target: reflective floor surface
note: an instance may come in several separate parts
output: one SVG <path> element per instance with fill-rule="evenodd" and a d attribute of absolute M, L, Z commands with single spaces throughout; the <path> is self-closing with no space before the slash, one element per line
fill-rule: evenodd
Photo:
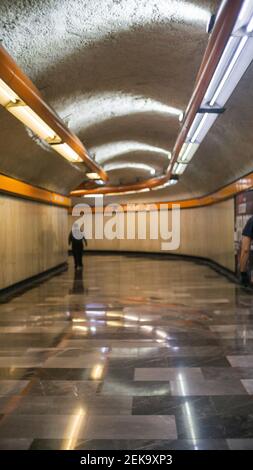
<path fill-rule="evenodd" d="M 181 260 L 171 261 L 160 258 L 143 258 L 131 256 L 89 255 L 84 259 L 84 271 L 74 273 L 72 259 L 69 259 L 69 270 L 0 305 L 0 449 L 170 449 L 253 449 L 253 296 L 207 267 Z"/>

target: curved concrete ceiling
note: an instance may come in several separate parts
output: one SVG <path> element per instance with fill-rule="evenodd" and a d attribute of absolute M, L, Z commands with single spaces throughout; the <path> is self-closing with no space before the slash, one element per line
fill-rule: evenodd
<path fill-rule="evenodd" d="M 89 1 L 71 0 L 0 0 L 0 36 L 6 49 L 34 82 L 48 102 L 85 144 L 91 155 L 105 167 L 110 165 L 109 176 L 112 185 L 135 182 L 149 177 L 152 168 L 158 176 L 164 173 L 168 157 L 168 152 L 172 150 L 179 130 L 179 114 L 186 108 L 208 39 L 206 27 L 211 15 L 220 4 L 219 0 L 95 0 Z M 248 85 L 251 81 L 253 72 L 250 68 L 229 101 L 226 113 L 219 118 L 198 151 L 189 167 L 176 186 L 124 198 L 145 200 L 166 199 L 173 197 L 190 197 L 210 192 L 252 169 L 250 144 L 252 91 Z M 66 194 L 80 184 L 83 179 L 83 172 L 44 147 L 35 139 L 30 136 L 26 129 L 1 109 L 0 114 L 1 137 L 0 142 L 0 171 L 40 186 Z"/>

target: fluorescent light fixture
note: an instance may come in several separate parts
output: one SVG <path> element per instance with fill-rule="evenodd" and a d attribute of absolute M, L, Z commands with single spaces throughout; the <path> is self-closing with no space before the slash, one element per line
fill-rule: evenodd
<path fill-rule="evenodd" d="M 246 29 L 247 33 L 252 33 L 253 31 L 253 15 L 251 19 L 252 20 L 250 20 Z"/>
<path fill-rule="evenodd" d="M 11 103 L 7 104 L 6 109 L 26 126 L 29 128 L 37 135 L 41 138 L 47 141 L 54 141 L 57 137 L 56 133 L 28 106 L 23 103 L 21 100 L 16 103 Z"/>
<path fill-rule="evenodd" d="M 198 126 L 191 139 L 191 140 L 193 143 L 197 140 L 200 133 L 202 129 L 203 129 L 208 118 L 208 114 L 206 113 L 205 113 L 202 118 Z"/>
<path fill-rule="evenodd" d="M 100 176 L 97 174 L 99 173 L 93 172 L 89 173 L 86 173 L 86 175 L 89 179 L 94 180 L 100 180 Z"/>
<path fill-rule="evenodd" d="M 0 104 L 5 107 L 7 104 L 12 103 L 16 103 L 19 99 L 19 98 L 7 84 L 1 79 L 0 80 Z"/>
<path fill-rule="evenodd" d="M 240 56 L 248 40 L 248 36 L 243 36 L 240 41 L 232 58 L 231 59 L 229 64 L 224 74 L 221 79 L 217 88 L 211 100 L 210 101 L 210 106 L 214 106 L 219 97 L 220 94 L 234 68 L 236 63 Z M 231 43 L 232 42 L 231 37 L 228 43 L 229 47 Z M 232 92 L 234 90 L 231 90 L 231 94 Z M 252 61 L 252 56 L 251 59 Z M 243 72 L 244 73 L 245 69 Z"/>
<path fill-rule="evenodd" d="M 227 43 L 211 81 L 204 98 L 204 103 L 209 103 L 210 107 L 217 106 L 224 107 L 224 106 L 253 59 L 253 39 L 250 35 L 253 31 L 253 5 L 252 0 L 244 0 L 240 13 L 236 22 L 232 33 Z"/>
<path fill-rule="evenodd" d="M 186 140 L 179 155 L 177 163 L 188 163 L 192 158 L 200 144 L 212 126 L 231 95 L 253 59 L 253 38 L 251 35 L 253 31 L 253 4 L 252 0 L 244 0 L 233 30 L 228 40 L 201 104 L 200 108 L 206 112 L 199 112 L 197 113 L 185 139 Z M 175 164 L 172 171 L 176 174 L 180 174 L 185 170 Z"/>
<path fill-rule="evenodd" d="M 39 137 L 52 146 L 50 147 L 70 162 L 83 162 L 82 158 L 66 143 L 61 143 L 60 137 L 27 105 L 20 98 L 1 78 L 0 81 L 0 104 L 4 106 L 7 111 L 8 111 Z"/>
<path fill-rule="evenodd" d="M 199 144 L 197 143 L 193 143 L 189 142 L 191 143 L 184 143 L 179 154 L 178 161 L 179 162 L 185 163 L 189 163 L 192 158 L 196 152 L 199 147 Z"/>
<path fill-rule="evenodd" d="M 243 4 L 241 8 L 240 13 L 234 27 L 234 31 L 246 30 L 247 32 L 251 32 L 253 13 L 253 7 L 252 0 L 244 0 Z"/>
<path fill-rule="evenodd" d="M 68 144 L 64 143 L 60 144 L 55 144 L 51 145 L 52 148 L 62 156 L 66 159 L 71 162 L 83 162 L 83 160 Z"/>
<path fill-rule="evenodd" d="M 183 163 L 176 162 L 173 167 L 172 173 L 176 175 L 182 175 L 185 170 L 187 166 L 187 164 Z"/>
<path fill-rule="evenodd" d="M 190 129 L 187 135 L 186 142 L 187 143 L 191 143 L 200 144 L 217 118 L 217 114 L 215 113 L 197 113 L 192 124 Z"/>

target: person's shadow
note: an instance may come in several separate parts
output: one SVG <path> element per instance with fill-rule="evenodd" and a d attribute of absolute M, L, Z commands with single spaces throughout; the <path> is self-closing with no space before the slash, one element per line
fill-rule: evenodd
<path fill-rule="evenodd" d="M 74 275 L 73 286 L 71 290 L 70 288 L 70 293 L 73 294 L 86 294 L 88 293 L 88 289 L 84 286 L 83 274 L 83 270 L 76 270 L 74 271 Z"/>

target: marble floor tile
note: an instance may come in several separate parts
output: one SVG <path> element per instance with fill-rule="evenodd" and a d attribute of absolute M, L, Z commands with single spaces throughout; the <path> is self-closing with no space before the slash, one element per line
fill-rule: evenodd
<path fill-rule="evenodd" d="M 187 396 L 191 395 L 196 396 L 200 396 L 231 395 L 231 391 L 232 389 L 234 394 L 241 395 L 245 394 L 245 390 L 242 385 L 240 381 L 235 379 L 219 380 L 200 380 L 192 378 L 187 377 L 182 378 L 181 376 L 174 380 L 170 380 L 171 390 L 171 394 L 174 396 Z"/>
<path fill-rule="evenodd" d="M 253 396 L 247 395 L 242 395 L 220 396 L 212 396 L 212 402 L 215 408 L 217 414 L 221 416 L 244 416 L 253 415 Z"/>
<path fill-rule="evenodd" d="M 34 286 L 0 305 L 0 449 L 67 449 L 71 448 L 89 450 L 106 449 L 186 450 L 251 448 L 253 436 L 253 296 L 205 266 L 180 260 L 171 261 L 161 257 L 140 258 L 133 255 L 107 255 L 106 259 L 101 255 L 86 255 L 83 277 L 74 275 L 71 259 L 69 270 Z"/>
<path fill-rule="evenodd" d="M 157 415 L 153 416 L 140 416 L 134 415 L 136 416 L 105 417 L 107 416 L 93 416 L 87 430 L 87 437 L 90 439 L 164 439 L 177 439 L 177 434 L 175 420 L 173 416 L 161 416 Z"/>
<path fill-rule="evenodd" d="M 204 396 L 189 396 L 185 397 L 179 396 L 163 396 L 152 395 L 148 396 L 137 396 L 133 397 L 133 414 L 142 415 L 156 414 L 163 415 L 172 415 L 181 417 L 188 415 L 190 409 L 191 414 L 196 417 L 201 418 L 216 416 L 218 414 L 212 397 Z"/>
<path fill-rule="evenodd" d="M 75 423 L 76 415 L 15 415 L 10 414 L 5 416 L 0 422 L 0 440 L 3 438 L 13 438 L 17 439 L 24 438 L 57 438 L 70 439 L 72 435 L 74 423 Z"/>
<path fill-rule="evenodd" d="M 135 368 L 134 381 L 160 381 L 181 380 L 185 380 L 189 379 L 194 381 L 195 379 L 197 380 L 204 379 L 200 368 L 193 368 L 195 367 L 189 368 L 160 368 Z"/>
<path fill-rule="evenodd" d="M 0 450 L 27 450 L 30 448 L 33 441 L 33 439 L 21 438 L 14 439 L 12 438 L 0 438 Z"/>
<path fill-rule="evenodd" d="M 43 367 L 48 369 L 51 368 L 55 369 L 60 368 L 68 369 L 69 368 L 76 368 L 78 369 L 83 368 L 92 367 L 104 360 L 104 355 L 100 352 L 93 353 L 87 353 L 80 357 L 52 357 L 48 359 L 43 363 Z"/>
<path fill-rule="evenodd" d="M 97 387 L 98 389 L 99 382 L 95 380 L 93 381 L 82 381 L 60 380 L 35 380 L 31 385 L 29 392 L 30 395 L 35 395 L 44 396 L 48 395 L 65 396 L 73 396 L 73 397 L 90 395 L 96 393 Z"/>
<path fill-rule="evenodd" d="M 227 442 L 229 449 L 234 450 L 253 450 L 253 440 L 252 438 L 248 438 L 242 439 L 238 438 L 240 439 L 227 439 Z"/>
<path fill-rule="evenodd" d="M 219 416 L 209 416 L 201 418 L 194 416 L 189 407 L 187 406 L 188 412 L 181 416 L 176 416 L 176 423 L 178 435 L 178 439 L 190 439 L 194 440 L 199 439 L 216 439 L 218 440 L 226 438 L 226 434 L 223 423 Z"/>
<path fill-rule="evenodd" d="M 137 340 L 131 340 L 124 338 L 120 339 L 112 339 L 104 338 L 96 339 L 96 337 L 93 339 L 85 339 L 87 338 L 81 339 L 64 339 L 61 344 L 65 349 L 72 348 L 79 348 L 91 346 L 98 348 L 104 347 L 108 347 L 110 348 L 115 347 L 119 347 L 124 349 L 124 347 L 129 348 L 137 348 L 139 349 L 149 347 L 157 347 L 157 343 L 152 340 L 145 339 Z"/>
<path fill-rule="evenodd" d="M 13 333 L 20 334 L 29 333 L 33 334 L 48 333 L 52 334 L 53 333 L 59 334 L 66 329 L 66 324 L 63 324 L 63 326 L 56 325 L 38 326 L 34 325 L 34 326 L 25 325 L 19 326 L 2 326 L 0 323 L 0 334 L 8 334 Z"/>
<path fill-rule="evenodd" d="M 122 439 L 124 440 L 116 439 L 78 439 L 75 445 L 75 450 L 139 450 L 148 451 L 152 450 L 161 451 L 184 450 L 228 450 L 228 445 L 225 439 L 214 439 L 190 440 L 192 439 L 185 440 L 181 439 L 171 440 L 164 439 L 160 440 L 152 439 Z M 35 450 L 59 450 L 68 448 L 68 440 L 56 439 L 35 439 L 32 443 L 30 449 Z"/>
<path fill-rule="evenodd" d="M 6 415 L 4 419 L 0 422 L 0 438 L 18 438 L 22 437 L 38 439 L 73 439 L 73 431 L 79 419 L 78 432 L 79 438 L 84 437 L 90 439 L 137 439 L 141 436 L 142 439 L 176 439 L 177 435 L 176 426 L 174 417 L 166 416 L 129 416 L 123 415 L 113 416 L 100 416 L 94 415 L 86 416 L 84 410 L 81 414 L 71 415 Z"/>
<path fill-rule="evenodd" d="M 10 367 L 9 367 L 5 367 L 7 368 L 0 368 L 0 384 L 2 380 L 31 380 L 36 374 L 39 369 L 33 368 Z"/>
<path fill-rule="evenodd" d="M 169 395 L 171 394 L 171 386 L 169 382 L 144 382 L 128 380 L 121 381 L 115 380 L 105 380 L 102 387 L 101 392 L 102 395 L 113 395 L 114 393 L 119 394 L 123 396 L 127 395 L 130 396 Z"/>
<path fill-rule="evenodd" d="M 0 396 L 11 395 L 16 395 L 22 392 L 25 388 L 28 385 L 29 381 L 23 380 L 0 380 Z"/>
<path fill-rule="evenodd" d="M 211 331 L 218 333 L 220 337 L 225 338 L 242 338 L 246 340 L 249 339 L 253 339 L 253 330 L 250 325 L 244 325 L 237 324 L 233 325 L 220 325 L 210 326 Z"/>
<path fill-rule="evenodd" d="M 227 358 L 232 367 L 252 367 L 253 365 L 253 355 L 235 355 L 233 356 L 227 356 Z"/>
<path fill-rule="evenodd" d="M 123 440 L 125 441 L 115 440 L 92 440 L 78 441 L 75 449 L 82 450 L 94 450 L 98 449 L 103 450 L 116 450 L 120 449 L 133 450 L 140 450 L 147 451 L 151 450 L 162 451 L 185 450 L 228 450 L 228 445 L 225 439 L 187 439 L 165 440 L 166 439 L 158 440 L 143 440 L 139 439 L 133 440 Z M 44 448 L 44 443 L 36 444 L 31 447 L 34 448 Z"/>
<path fill-rule="evenodd" d="M 253 439 L 253 415 L 237 415 L 235 416 L 221 416 L 220 419 L 222 426 L 223 430 L 223 434 L 227 439 L 248 438 Z"/>
<path fill-rule="evenodd" d="M 101 415 L 132 415 L 132 397 L 124 396 L 103 396 L 95 394 L 87 395 L 82 396 L 61 396 L 50 395 L 44 396 L 20 396 L 4 397 L 0 397 L 0 414 L 37 415 L 73 415 L 80 409 L 85 410 L 88 414 Z"/>
<path fill-rule="evenodd" d="M 29 368 L 40 367 L 42 364 L 41 360 L 39 360 L 35 358 L 25 356 L 21 357 L 13 356 L 7 356 L 3 357 L 0 357 L 0 368 L 7 368 L 5 367 L 14 368 L 19 368 L 17 367 L 25 368 Z"/>
<path fill-rule="evenodd" d="M 248 394 L 253 395 L 253 379 L 242 379 L 241 381 L 246 390 Z"/>
<path fill-rule="evenodd" d="M 223 380 L 230 379 L 253 379 L 253 367 L 223 367 L 225 368 L 219 367 L 202 367 L 201 370 L 204 378 L 208 380 L 214 380 L 214 379 L 218 380 L 223 379 Z"/>

